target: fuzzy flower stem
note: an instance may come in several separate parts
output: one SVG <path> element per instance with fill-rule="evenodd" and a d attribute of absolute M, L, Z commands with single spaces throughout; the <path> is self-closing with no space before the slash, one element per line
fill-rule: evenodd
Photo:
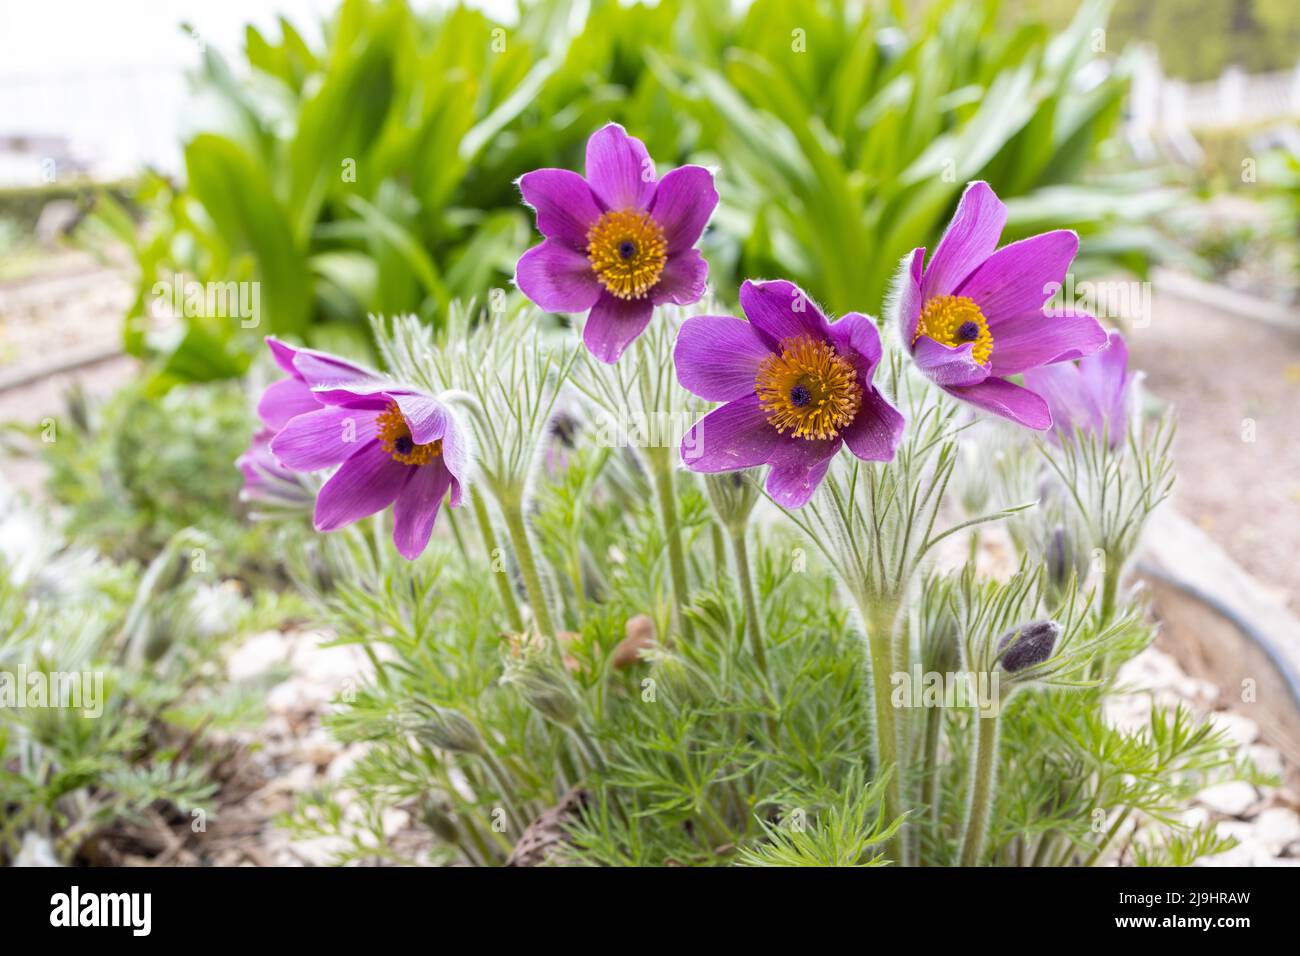
<path fill-rule="evenodd" d="M 960 856 L 960 865 L 964 867 L 978 866 L 982 856 L 993 799 L 993 788 L 996 772 L 999 729 L 999 716 L 995 714 L 990 716 L 977 715 L 978 733 L 972 764 L 970 802 Z"/>
<path fill-rule="evenodd" d="M 925 776 L 922 786 L 921 801 L 932 824 L 937 826 L 939 818 L 939 770 L 938 751 L 943 728 L 943 708 L 938 705 L 929 709 L 926 719 L 924 750 L 924 760 Z"/>
<path fill-rule="evenodd" d="M 872 684 L 872 699 L 875 719 L 873 725 L 873 752 L 876 775 L 891 772 L 884 793 L 885 820 L 893 820 L 903 813 L 901 780 L 903 776 L 899 762 L 898 731 L 891 699 L 891 673 L 893 669 L 893 650 L 892 623 L 896 609 L 891 602 L 883 602 L 862 594 L 856 599 L 866 633 Z M 900 866 L 904 861 L 903 827 L 886 846 L 891 858 Z"/>
<path fill-rule="evenodd" d="M 521 835 L 527 824 L 514 805 L 509 799 L 511 793 L 518 791 L 508 773 L 490 749 L 485 748 L 482 752 L 482 757 L 489 772 L 501 789 L 501 800 L 508 816 Z"/>
<path fill-rule="evenodd" d="M 665 447 L 653 447 L 645 450 L 651 469 L 665 537 L 667 544 L 676 617 L 679 630 L 688 642 L 693 639 L 693 628 L 685 612 L 688 591 L 686 565 L 676 504 L 672 468 L 672 449 Z"/>
<path fill-rule="evenodd" d="M 530 539 L 522 504 L 518 498 L 503 496 L 499 499 L 508 532 L 523 579 L 534 618 L 538 629 L 544 636 L 554 639 L 557 633 L 554 625 L 542 579 L 535 559 L 534 550 Z"/>
<path fill-rule="evenodd" d="M 523 631 L 523 621 L 508 574 L 504 568 L 500 571 L 493 570 L 493 575 L 510 627 L 517 632 Z M 487 508 L 481 496 L 471 495 L 470 497 L 483 542 L 489 561 L 493 562 L 497 559 L 498 545 L 496 537 Z"/>
<path fill-rule="evenodd" d="M 753 656 L 765 681 L 769 679 L 769 674 L 759 611 L 755 596 L 750 565 L 744 524 L 734 527 L 730 535 L 734 560 L 746 617 L 746 629 Z"/>

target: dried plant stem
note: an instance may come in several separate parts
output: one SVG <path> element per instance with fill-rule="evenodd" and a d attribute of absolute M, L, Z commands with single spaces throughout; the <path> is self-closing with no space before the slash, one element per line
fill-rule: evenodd
<path fill-rule="evenodd" d="M 493 567 L 493 576 L 511 628 L 517 632 L 522 631 L 524 626 L 522 617 L 507 570 L 503 567 L 499 572 Z M 482 498 L 477 495 L 471 495 L 472 505 L 489 562 L 496 562 L 498 554 L 498 544 L 489 514 Z"/>
<path fill-rule="evenodd" d="M 966 867 L 978 866 L 982 857 L 994 792 L 993 788 L 996 772 L 1000 717 L 995 714 L 990 716 L 976 715 L 977 737 L 975 750 L 973 754 L 969 804 L 959 864 Z"/>
<path fill-rule="evenodd" d="M 672 449 L 665 447 L 646 448 L 646 456 L 649 462 L 667 546 L 675 611 L 678 629 L 685 639 L 692 640 L 693 629 L 685 611 L 688 594 L 686 566 L 675 496 L 672 462 Z"/>

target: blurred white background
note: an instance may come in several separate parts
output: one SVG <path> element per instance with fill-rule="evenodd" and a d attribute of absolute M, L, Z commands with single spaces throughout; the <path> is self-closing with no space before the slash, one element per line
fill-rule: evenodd
<path fill-rule="evenodd" d="M 319 40 L 321 23 L 335 8 L 338 0 L 0 0 L 0 186 L 33 185 L 49 180 L 49 159 L 55 159 L 58 179 L 81 169 L 100 179 L 127 176 L 146 164 L 174 173 L 180 167 L 182 134 L 199 119 L 188 115 L 186 71 L 199 64 L 200 45 L 179 27 L 190 23 L 202 41 L 229 57 L 243 47 L 245 24 L 252 23 L 271 37 L 278 36 L 277 18 L 284 14 L 313 46 Z M 512 0 L 490 0 L 475 5 L 505 19 L 513 8 Z"/>

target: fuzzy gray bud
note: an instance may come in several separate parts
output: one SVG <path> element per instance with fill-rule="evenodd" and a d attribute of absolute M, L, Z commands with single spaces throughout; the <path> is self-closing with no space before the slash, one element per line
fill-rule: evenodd
<path fill-rule="evenodd" d="M 545 717 L 559 724 L 572 724 L 578 716 L 579 704 L 571 679 L 557 663 L 539 635 L 534 634 L 512 643 L 501 682 L 513 686 L 527 703 Z"/>
<path fill-rule="evenodd" d="M 483 741 L 476 727 L 459 711 L 420 701 L 416 706 L 416 714 L 412 726 L 413 733 L 420 742 L 434 748 L 448 751 L 474 754 L 483 751 Z"/>
<path fill-rule="evenodd" d="M 1003 636 L 998 643 L 998 651 L 1002 654 L 1001 665 L 1009 673 L 1017 673 L 1045 661 L 1051 657 L 1061 630 L 1060 625 L 1050 619 L 1027 624 Z"/>

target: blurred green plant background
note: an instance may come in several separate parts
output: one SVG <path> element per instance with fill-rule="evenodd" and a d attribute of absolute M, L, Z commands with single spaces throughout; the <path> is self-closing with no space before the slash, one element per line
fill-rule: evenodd
<path fill-rule="evenodd" d="M 985 178 L 1011 203 L 1010 240 L 1050 226 L 1073 226 L 1088 238 L 1081 270 L 1145 270 L 1162 242 L 1142 221 L 1161 198 L 1149 179 L 1087 173 L 1118 121 L 1128 82 L 1125 58 L 1097 48 L 1109 0 L 1085 1 L 1066 30 L 1055 35 L 1033 18 L 1007 25 L 1000 0 L 942 0 L 918 10 L 901 1 L 759 0 L 741 12 L 707 0 L 666 0 L 653 8 L 604 0 L 538 0 L 509 29 L 462 5 L 430 16 L 414 12 L 405 0 L 344 0 L 317 50 L 286 20 L 275 37 L 248 28 L 244 63 L 231 64 L 209 49 L 194 94 L 214 121 L 185 144 L 185 185 L 147 175 L 136 196 L 147 221 L 141 233 L 125 205 L 105 196 L 90 224 L 130 247 L 139 273 L 138 294 L 124 328 L 127 351 L 157 359 L 150 390 L 241 375 L 266 332 L 317 342 L 326 323 L 363 339 L 367 314 L 413 313 L 435 323 L 453 299 L 483 301 L 490 289 L 507 287 L 517 258 L 533 240 L 531 218 L 513 182 L 532 167 L 559 165 L 581 169 L 584 140 L 597 126 L 614 119 L 645 140 L 658 164 L 698 162 L 717 168 L 722 202 L 706 241 L 715 291 L 727 301 L 745 276 L 784 276 L 799 282 L 832 310 L 878 312 L 897 261 L 912 246 L 932 244 L 967 180 Z M 229 318 L 187 317 L 181 334 L 149 334 L 154 284 L 179 274 L 201 282 L 260 281 L 262 322 L 251 332 Z"/>

